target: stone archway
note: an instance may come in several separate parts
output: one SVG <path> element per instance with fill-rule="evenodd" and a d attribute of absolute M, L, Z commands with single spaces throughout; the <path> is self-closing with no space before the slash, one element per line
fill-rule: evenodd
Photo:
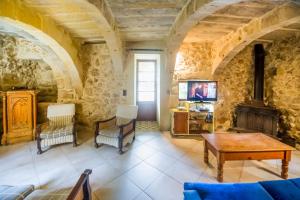
<path fill-rule="evenodd" d="M 214 45 L 218 47 L 216 51 L 212 68 L 212 73 L 225 58 L 236 47 L 245 43 L 245 46 L 250 43 L 247 42 L 254 40 L 250 38 L 255 38 L 291 23 L 299 16 L 299 5 L 294 2 L 290 1 L 276 5 L 270 6 L 270 9 L 265 9 L 262 15 L 250 17 L 238 16 L 233 16 L 226 13 L 226 9 L 233 10 L 228 6 L 245 6 L 249 3 L 255 11 L 255 6 L 251 5 L 252 1 L 241 1 L 235 0 L 223 2 L 212 1 L 206 4 L 194 0 L 189 3 L 178 18 L 171 30 L 167 44 L 166 52 L 167 60 L 166 66 L 172 75 L 174 70 L 176 58 L 176 55 L 183 41 L 188 37 L 188 33 L 195 25 L 203 20 L 210 25 L 219 24 L 204 17 L 233 17 L 237 19 L 247 19 L 248 23 L 240 24 L 236 30 L 227 32 L 227 35 L 216 39 Z M 221 27 L 219 31 L 223 31 Z"/>
<path fill-rule="evenodd" d="M 50 66 L 53 72 L 54 78 L 56 79 L 57 85 L 59 89 L 58 99 L 75 99 L 77 95 L 79 95 L 81 91 L 81 87 L 77 87 L 71 82 L 74 82 L 70 76 L 70 68 L 75 67 L 74 63 L 67 52 L 61 47 L 50 37 L 46 35 L 42 32 L 37 30 L 30 26 L 17 21 L 6 18 L 0 17 L 0 28 L 2 33 L 9 35 L 18 37 L 23 38 L 34 45 L 34 53 L 37 55 L 34 55 L 38 57 Z M 68 98 L 65 97 L 68 96 Z"/>
<path fill-rule="evenodd" d="M 80 96 L 82 92 L 82 80 L 83 72 L 81 64 L 78 57 L 78 52 L 76 44 L 68 33 L 64 29 L 59 27 L 49 18 L 43 17 L 37 13 L 37 12 L 26 7 L 21 3 L 17 1 L 0 1 L 0 27 L 1 31 L 8 34 L 13 34 L 24 38 L 42 48 L 41 55 L 44 61 L 52 68 L 58 84 L 62 89 L 61 97 L 65 95 L 73 99 L 77 96 Z"/>
<path fill-rule="evenodd" d="M 232 50 L 226 50 L 226 52 L 224 52 L 223 57 L 224 55 L 226 56 L 222 59 L 219 58 L 215 59 L 214 65 L 212 67 L 212 73 L 214 74 L 217 69 L 225 67 L 234 57 L 246 47 L 254 41 L 265 35 L 274 31 L 283 29 L 284 30 L 288 30 L 288 28 L 284 28 L 295 23 L 300 23 L 300 17 L 298 14 L 298 16 L 287 19 L 270 26 L 263 26 L 262 22 L 256 22 L 262 24 L 262 28 L 258 31 L 252 34 L 249 34 L 244 40 L 239 42 L 234 46 L 230 48 Z M 286 13 L 289 14 L 291 13 Z"/>
<path fill-rule="evenodd" d="M 169 34 L 166 46 L 166 68 L 172 73 L 175 67 L 176 55 L 183 41 L 190 29 L 194 26 L 202 19 L 227 6 L 228 5 L 236 3 L 241 2 L 241 0 L 235 0 L 221 1 L 210 0 L 209 2 L 200 0 L 191 0 L 183 9 L 175 22 L 172 27 Z"/>

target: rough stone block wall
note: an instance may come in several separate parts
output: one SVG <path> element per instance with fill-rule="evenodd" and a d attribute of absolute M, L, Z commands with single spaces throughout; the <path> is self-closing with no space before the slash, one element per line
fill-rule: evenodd
<path fill-rule="evenodd" d="M 126 97 L 122 97 L 122 92 L 127 76 L 125 72 L 115 72 L 113 67 L 111 57 L 108 48 L 106 44 L 87 44 L 82 46 L 81 53 L 81 58 L 83 65 L 85 73 L 84 85 L 83 94 L 78 103 L 77 108 L 78 118 L 79 122 L 90 127 L 92 127 L 95 121 L 109 118 L 115 115 L 117 105 L 126 102 Z"/>
<path fill-rule="evenodd" d="M 19 39 L 14 37 L 1 35 L 0 36 L 0 91 L 6 91 L 19 88 L 28 89 L 35 89 L 39 91 L 38 98 L 38 102 L 56 102 L 57 98 L 57 87 L 50 66 L 43 61 L 39 59 L 33 59 L 27 58 L 25 59 L 18 57 L 18 51 L 23 51 L 24 46 L 19 43 Z"/>
<path fill-rule="evenodd" d="M 176 63 L 174 72 L 173 77 L 171 95 L 178 95 L 178 81 L 183 80 L 198 79 L 209 80 L 212 76 L 211 72 L 211 68 L 213 64 L 213 60 L 215 53 L 213 43 L 183 43 L 180 48 L 179 52 L 177 55 Z"/>
<path fill-rule="evenodd" d="M 274 41 L 274 43 L 268 46 L 266 50 L 267 54 L 266 56 L 265 79 L 265 101 L 267 104 L 277 108 L 281 112 L 280 123 L 280 133 L 287 134 L 297 139 L 300 144 L 300 35 L 299 33 L 294 36 L 286 38 L 282 40 Z"/>
<path fill-rule="evenodd" d="M 34 54 L 28 55 L 29 49 L 33 52 L 35 51 L 34 46 L 22 39 L 10 36 L 0 34 L 0 91 L 6 91 L 14 89 L 34 89 L 39 91 L 38 96 L 38 105 L 41 102 L 57 102 L 57 95 L 58 91 L 56 83 L 54 79 L 51 67 L 38 57 Z M 45 121 L 45 115 L 42 109 L 38 109 L 38 122 L 40 123 Z M 0 123 L 2 124 L 2 106 L 0 105 Z M 2 125 L 0 126 L 2 130 Z M 1 101 L 1 105 L 2 105 L 2 100 Z"/>
<path fill-rule="evenodd" d="M 250 102 L 253 96 L 254 67 L 253 64 L 253 45 L 250 45 L 241 52 L 227 65 L 222 68 L 219 68 L 215 71 L 213 79 L 218 81 L 218 100 L 215 106 L 215 128 L 218 130 L 226 130 L 233 126 L 233 118 L 234 110 L 237 104 L 246 102 Z"/>

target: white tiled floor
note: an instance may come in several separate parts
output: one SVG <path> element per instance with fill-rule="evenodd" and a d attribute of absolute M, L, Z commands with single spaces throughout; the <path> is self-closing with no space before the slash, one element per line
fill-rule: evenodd
<path fill-rule="evenodd" d="M 80 146 L 73 148 L 71 144 L 63 145 L 53 148 L 41 155 L 36 155 L 36 143 L 32 142 L 0 147 L 0 184 L 18 185 L 25 184 L 34 184 L 37 190 L 29 196 L 28 199 L 64 199 L 59 195 L 67 195 L 84 169 L 89 168 L 93 170 L 90 181 L 94 195 L 94 199 L 131 200 L 147 200 L 151 199 L 164 200 L 183 199 L 183 182 L 191 181 L 216 182 L 216 161 L 214 156 L 210 155 L 210 161 L 211 165 L 207 166 L 203 161 L 203 145 L 202 141 L 191 139 L 186 139 L 172 138 L 168 132 L 163 133 L 147 130 L 149 131 L 138 131 L 135 142 L 131 145 L 123 155 L 119 155 L 116 148 L 107 146 L 103 146 L 97 149 L 94 147 L 92 134 L 88 134 L 84 131 L 79 132 L 79 138 Z M 281 179 L 279 178 L 281 164 L 279 160 L 272 160 L 268 161 L 246 161 L 226 162 L 224 172 L 224 178 L 225 182 L 246 182 L 275 179 Z M 293 152 L 292 160 L 289 166 L 289 177 L 300 177 L 300 151 Z"/>

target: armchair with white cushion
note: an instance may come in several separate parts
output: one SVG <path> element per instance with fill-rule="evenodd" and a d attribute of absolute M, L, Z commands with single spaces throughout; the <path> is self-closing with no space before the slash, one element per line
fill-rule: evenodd
<path fill-rule="evenodd" d="M 73 143 L 73 146 L 77 146 L 76 138 L 75 121 L 75 104 L 55 104 L 53 105 L 49 105 L 47 109 L 47 114 L 48 122 L 43 124 L 38 125 L 36 132 L 38 155 L 44 152 L 46 148 L 54 145 L 66 143 Z"/>
<path fill-rule="evenodd" d="M 116 116 L 109 119 L 96 122 L 95 139 L 95 145 L 97 149 L 101 144 L 105 144 L 117 147 L 119 149 L 119 153 L 122 154 L 123 152 L 123 147 L 127 145 L 128 143 L 132 143 L 135 138 L 135 129 L 138 107 L 133 105 L 118 105 L 117 110 Z"/>

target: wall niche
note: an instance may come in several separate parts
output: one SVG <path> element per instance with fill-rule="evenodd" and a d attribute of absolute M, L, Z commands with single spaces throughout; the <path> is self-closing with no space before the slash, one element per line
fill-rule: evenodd
<path fill-rule="evenodd" d="M 273 107 L 280 113 L 278 133 L 280 137 L 286 137 L 294 139 L 298 143 L 300 143 L 300 67 L 299 69 L 300 61 L 300 36 L 298 35 L 279 38 L 271 43 L 264 43 L 265 51 L 266 55 L 265 59 L 264 92 L 264 101 L 265 105 Z M 227 130 L 229 128 L 233 126 L 233 115 L 234 109 L 237 104 L 251 101 L 254 93 L 253 86 L 253 46 L 255 44 L 251 44 L 234 57 L 226 66 L 217 69 L 214 75 L 214 79 L 219 81 L 219 98 L 216 107 L 216 119 L 217 129 Z"/>
<path fill-rule="evenodd" d="M 7 91 L 15 89 L 33 89 L 39 91 L 38 96 L 38 107 L 40 108 L 38 114 L 38 122 L 42 122 L 45 121 L 45 111 L 46 105 L 52 102 L 57 103 L 57 94 L 58 92 L 56 80 L 54 78 L 52 70 L 50 66 L 46 63 L 38 56 L 39 54 L 37 46 L 23 39 L 7 35 L 0 34 L 0 91 Z M 1 122 L 2 124 L 2 105 L 0 107 L 0 114 Z M 2 104 L 2 98 L 0 102 Z"/>

